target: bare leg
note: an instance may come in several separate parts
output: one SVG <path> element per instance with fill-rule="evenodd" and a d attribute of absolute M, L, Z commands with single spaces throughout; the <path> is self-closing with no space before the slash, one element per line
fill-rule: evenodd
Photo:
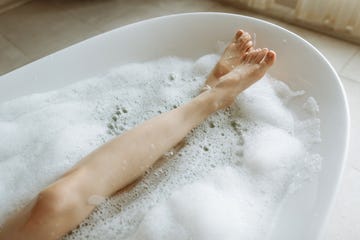
<path fill-rule="evenodd" d="M 210 75 L 206 83 L 211 87 L 189 102 L 169 112 L 159 115 L 128 131 L 102 146 L 87 156 L 71 170 L 57 181 L 42 191 L 26 209 L 7 222 L 0 233 L 0 239 L 24 239 L 28 240 L 57 239 L 74 228 L 91 213 L 95 206 L 88 203 L 88 199 L 92 196 L 97 195 L 106 197 L 110 196 L 136 179 L 144 173 L 146 169 L 150 166 L 165 153 L 185 137 L 187 133 L 214 112 L 230 105 L 238 94 L 264 75 L 267 70 L 275 61 L 275 53 L 266 49 L 254 50 L 249 39 L 243 31 L 239 31 Z"/>

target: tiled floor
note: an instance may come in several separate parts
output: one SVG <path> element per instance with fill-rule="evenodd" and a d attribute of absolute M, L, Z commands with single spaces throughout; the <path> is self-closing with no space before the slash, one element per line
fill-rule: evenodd
<path fill-rule="evenodd" d="M 42 1 L 34 1 L 0 15 L 0 75 L 28 63 L 94 35 L 133 22 L 148 18 L 175 13 L 201 11 L 213 11 L 237 13 L 262 18 L 284 27 L 298 34 L 308 40 L 315 46 L 327 57 L 338 72 L 341 78 L 348 96 L 352 120 L 350 150 L 345 173 L 335 207 L 331 215 L 330 221 L 326 231 L 325 240 L 355 240 L 360 238 L 360 150 L 359 146 L 360 136 L 360 46 L 349 43 L 284 23 L 244 11 L 209 0 L 198 1 L 182 0 L 175 1 L 169 0 L 135 1 L 109 0 L 105 1 L 95 0 L 44 0 Z"/>

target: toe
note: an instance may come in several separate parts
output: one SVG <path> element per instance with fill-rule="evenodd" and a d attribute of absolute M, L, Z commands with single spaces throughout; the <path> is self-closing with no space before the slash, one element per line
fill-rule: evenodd
<path fill-rule="evenodd" d="M 243 53 L 247 52 L 251 48 L 253 44 L 251 40 L 251 38 L 245 38 L 247 39 L 243 39 L 245 40 L 239 43 L 237 43 L 237 47 L 240 52 Z"/>
<path fill-rule="evenodd" d="M 251 40 L 251 36 L 248 32 L 244 32 L 237 40 L 237 43 L 242 44 L 246 43 Z"/>
<path fill-rule="evenodd" d="M 276 53 L 274 51 L 270 50 L 271 51 L 268 51 L 264 59 L 263 58 L 263 63 L 269 66 L 273 65 L 274 61 L 275 63 L 276 57 Z"/>
<path fill-rule="evenodd" d="M 234 37 L 233 42 L 235 42 L 243 35 L 244 31 L 240 29 L 239 29 L 236 33 Z"/>
<path fill-rule="evenodd" d="M 247 63 L 252 63 L 258 52 L 258 50 L 255 50 L 248 52 L 245 57 L 244 62 Z"/>
<path fill-rule="evenodd" d="M 253 48 L 253 41 L 251 40 L 249 40 L 246 45 L 248 46 L 246 47 Z"/>
<path fill-rule="evenodd" d="M 264 48 L 260 50 L 257 55 L 254 61 L 256 63 L 261 63 L 262 61 L 265 57 L 269 51 L 267 48 Z"/>
<path fill-rule="evenodd" d="M 245 44 L 243 48 L 245 52 L 246 52 L 250 51 L 253 47 L 253 43 L 251 40 L 249 41 Z"/>

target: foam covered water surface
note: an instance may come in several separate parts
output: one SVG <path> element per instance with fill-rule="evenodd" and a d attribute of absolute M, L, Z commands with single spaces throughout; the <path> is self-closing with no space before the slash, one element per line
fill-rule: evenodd
<path fill-rule="evenodd" d="M 214 114 L 186 138 L 186 145 L 178 152 L 170 152 L 159 162 L 132 188 L 108 199 L 95 195 L 88 198 L 88 203 L 99 206 L 79 227 L 69 234 L 64 239 L 226 239 L 265 239 L 271 232 L 271 224 L 275 219 L 282 200 L 289 194 L 315 175 L 321 168 L 321 157 L 312 150 L 313 146 L 320 141 L 320 122 L 316 115 L 319 109 L 314 98 L 306 98 L 303 91 L 293 91 L 283 83 L 267 76 L 242 93 L 231 108 Z M 197 95 L 204 82 L 205 77 L 218 59 L 218 55 L 207 55 L 195 61 L 170 57 L 150 62 L 124 65 L 114 69 L 103 75 L 86 80 L 56 91 L 22 97 L 0 105 L 0 216 L 1 222 L 12 212 L 25 204 L 43 188 L 55 180 L 88 153 L 116 135 L 162 112 L 169 111 Z"/>

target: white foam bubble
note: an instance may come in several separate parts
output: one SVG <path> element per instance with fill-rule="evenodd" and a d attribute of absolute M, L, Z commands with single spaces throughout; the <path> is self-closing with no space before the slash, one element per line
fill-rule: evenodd
<path fill-rule="evenodd" d="M 261 121 L 275 126 L 288 131 L 293 131 L 294 125 L 293 115 L 291 113 L 289 109 L 285 107 L 284 103 L 276 94 L 274 88 L 272 88 L 271 82 L 272 80 L 266 75 L 262 80 L 256 83 L 250 88 L 246 90 L 238 97 L 237 102 L 240 112 L 242 117 L 247 118 L 253 121 Z"/>
<path fill-rule="evenodd" d="M 274 171 L 278 169 L 288 169 L 296 162 L 305 157 L 306 150 L 301 142 L 286 131 L 282 129 L 273 127 L 274 126 L 264 126 L 256 128 L 256 130 L 248 131 L 244 136 L 244 158 L 247 165 L 251 168 L 264 174 L 268 173 L 270 171 Z"/>
<path fill-rule="evenodd" d="M 249 181 L 249 180 L 233 168 L 229 167 L 224 167 L 211 172 L 208 176 L 201 180 L 188 185 L 173 193 L 169 199 L 157 205 L 147 214 L 134 234 L 130 239 L 192 239 L 205 240 L 228 239 L 254 239 L 264 235 L 267 228 L 264 224 L 268 219 L 271 209 L 267 202 L 269 195 L 261 194 Z"/>
<path fill-rule="evenodd" d="M 319 107 L 315 99 L 316 98 L 310 97 L 309 96 L 304 104 L 303 103 L 303 108 L 309 112 L 310 113 L 315 115 L 316 114 L 319 112 Z"/>
<path fill-rule="evenodd" d="M 89 204 L 97 205 L 95 211 L 76 229 L 63 239 L 261 239 L 270 232 L 267 222 L 275 220 L 276 211 L 289 188 L 297 190 L 314 173 L 318 172 L 321 166 L 321 157 L 308 149 L 320 140 L 320 122 L 314 113 L 300 121 L 291 106 L 286 103 L 304 93 L 300 91 L 293 91 L 285 84 L 265 75 L 263 79 L 244 92 L 230 109 L 214 114 L 186 138 L 186 144 L 178 153 L 174 150 L 148 172 L 141 181 L 128 191 L 105 200 L 101 196 L 93 195 L 88 200 Z M 1 222 L 11 212 L 26 203 L 42 189 L 74 165 L 85 155 L 95 148 L 116 135 L 151 117 L 172 109 L 189 100 L 197 94 L 211 68 L 219 57 L 218 55 L 207 55 L 194 62 L 187 59 L 165 58 L 149 62 L 123 65 L 104 74 L 52 92 L 26 96 L 0 105 L 0 206 L 0 216 Z M 293 180 L 292 175 L 302 176 Z"/>

